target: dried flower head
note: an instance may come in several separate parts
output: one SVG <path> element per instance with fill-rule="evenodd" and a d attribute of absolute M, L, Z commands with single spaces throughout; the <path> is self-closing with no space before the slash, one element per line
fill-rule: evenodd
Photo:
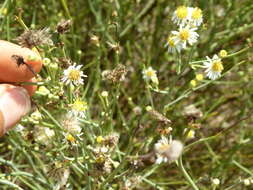
<path fill-rule="evenodd" d="M 91 43 L 97 46 L 98 48 L 100 45 L 100 41 L 99 37 L 95 35 L 91 35 L 90 39 Z"/>
<path fill-rule="evenodd" d="M 127 70 L 125 66 L 120 64 L 121 65 L 118 65 L 115 69 L 111 70 L 105 70 L 107 71 L 102 73 L 102 77 L 107 80 L 112 82 L 113 83 L 120 82 L 124 80 L 125 78 L 126 73 L 127 75 Z"/>
<path fill-rule="evenodd" d="M 35 131 L 34 136 L 36 141 L 40 143 L 45 145 L 49 145 L 49 144 L 52 140 L 52 139 L 55 135 L 55 134 L 54 130 L 51 129 L 46 127 L 40 126 L 35 126 Z"/>
<path fill-rule="evenodd" d="M 26 30 L 16 39 L 20 45 L 24 47 L 31 48 L 42 45 L 53 45 L 53 41 L 51 39 L 51 35 L 48 28 L 43 28 L 45 29 L 37 30 Z"/>
<path fill-rule="evenodd" d="M 197 119 L 203 116 L 203 114 L 201 110 L 195 107 L 196 106 L 192 104 L 184 108 L 183 113 L 184 116 L 191 118 Z"/>
<path fill-rule="evenodd" d="M 117 133 L 113 133 L 104 137 L 104 142 L 107 146 L 108 144 L 110 148 L 111 146 L 112 148 L 116 146 L 118 144 L 119 138 L 119 134 Z"/>
<path fill-rule="evenodd" d="M 70 28 L 72 24 L 72 20 L 68 19 L 70 20 L 61 20 L 57 25 L 56 29 L 59 34 L 63 34 L 69 31 Z"/>
<path fill-rule="evenodd" d="M 115 44 L 108 42 L 107 43 L 112 50 L 114 50 L 118 55 L 120 52 L 121 48 L 119 44 L 120 43 L 115 43 Z"/>
<path fill-rule="evenodd" d="M 73 116 L 73 114 L 67 113 L 68 114 L 64 115 L 64 120 L 63 118 L 62 124 L 65 130 L 70 133 L 72 134 L 79 135 L 81 134 L 82 128 L 80 127 L 80 123 L 77 118 L 78 117 Z"/>
<path fill-rule="evenodd" d="M 157 111 L 153 109 L 148 109 L 147 111 L 151 116 L 151 117 L 160 122 L 161 122 L 166 125 L 171 123 L 171 120 L 170 120 L 166 117 Z"/>

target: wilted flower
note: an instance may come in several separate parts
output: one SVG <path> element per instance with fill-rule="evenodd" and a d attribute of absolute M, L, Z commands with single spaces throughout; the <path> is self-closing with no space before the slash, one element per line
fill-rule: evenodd
<path fill-rule="evenodd" d="M 211 60 L 207 55 L 207 61 L 206 61 L 203 63 L 205 68 L 206 68 L 207 77 L 211 79 L 212 80 L 214 80 L 220 77 L 223 70 L 224 69 L 221 59 L 215 54 Z"/>
<path fill-rule="evenodd" d="M 125 66 L 120 64 L 114 69 L 112 70 L 106 70 L 102 72 L 102 76 L 104 80 L 108 80 L 114 83 L 124 81 L 125 79 L 126 73 L 127 75 L 127 70 Z"/>
<path fill-rule="evenodd" d="M 183 115 L 187 117 L 194 118 L 196 119 L 202 117 L 203 115 L 202 111 L 200 109 L 196 108 L 194 104 L 192 104 L 190 105 L 185 107 L 183 111 Z"/>
<path fill-rule="evenodd" d="M 34 132 L 35 141 L 36 141 L 42 144 L 47 145 L 51 142 L 52 138 L 56 135 L 55 134 L 54 130 L 51 129 L 47 127 L 39 126 L 35 126 L 35 134 Z"/>
<path fill-rule="evenodd" d="M 53 41 L 51 39 L 51 35 L 48 28 L 45 28 L 41 30 L 26 30 L 16 39 L 20 45 L 24 47 L 31 48 L 42 45 L 53 45 Z"/>
<path fill-rule="evenodd" d="M 180 141 L 174 140 L 173 140 L 169 142 L 167 138 L 163 136 L 162 137 L 154 146 L 154 149 L 157 157 L 156 162 L 158 164 L 162 163 L 163 162 L 172 162 L 178 159 L 178 158 L 181 154 L 183 149 L 183 145 Z"/>
<path fill-rule="evenodd" d="M 171 123 L 171 121 L 166 117 L 162 114 L 155 110 L 151 108 L 151 109 L 146 110 L 148 111 L 148 112 L 152 117 L 153 118 L 156 120 L 161 122 L 165 124 L 166 125 Z"/>
<path fill-rule="evenodd" d="M 70 66 L 65 70 L 64 71 L 64 75 L 62 79 L 63 82 L 68 85 L 68 84 L 72 83 L 70 84 L 80 85 L 78 84 L 83 84 L 83 78 L 81 77 L 87 77 L 87 75 L 84 75 L 82 71 L 80 70 L 82 66 L 83 65 L 77 65 L 77 67 L 75 62 L 74 65 Z"/>
<path fill-rule="evenodd" d="M 132 177 L 131 177 L 125 180 L 124 186 L 124 190 L 131 190 L 135 188 L 141 183 L 142 179 L 142 177 L 140 176 L 134 176 Z"/>
<path fill-rule="evenodd" d="M 100 42 L 99 37 L 95 35 L 91 35 L 90 39 L 91 43 L 92 43 L 99 47 L 100 46 Z"/>
<path fill-rule="evenodd" d="M 69 113 L 65 115 L 63 119 L 62 124 L 63 128 L 69 133 L 76 135 L 80 135 L 81 133 L 82 128 L 80 126 L 80 122 L 79 122 L 77 117 L 73 116 L 74 115 Z"/>
<path fill-rule="evenodd" d="M 63 34 L 67 32 L 69 30 L 72 23 L 72 21 L 70 20 L 63 20 L 61 21 L 57 24 L 57 25 L 56 29 L 58 33 Z"/>

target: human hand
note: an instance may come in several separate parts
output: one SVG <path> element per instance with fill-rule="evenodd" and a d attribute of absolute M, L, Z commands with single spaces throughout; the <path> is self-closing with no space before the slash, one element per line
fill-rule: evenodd
<path fill-rule="evenodd" d="M 35 52 L 27 48 L 24 48 L 6 41 L 0 40 L 0 103 L 0 137 L 2 136 L 20 120 L 22 116 L 28 113 L 31 107 L 30 96 L 36 91 L 36 86 L 29 85 L 15 86 L 15 83 L 20 82 L 36 82 L 34 74 L 39 72 L 42 66 L 42 62 L 40 56 Z M 24 60 L 24 63 L 19 63 L 15 56 L 20 58 Z"/>

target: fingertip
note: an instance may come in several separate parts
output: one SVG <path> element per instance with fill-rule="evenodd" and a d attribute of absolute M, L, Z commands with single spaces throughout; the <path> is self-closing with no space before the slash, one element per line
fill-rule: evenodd
<path fill-rule="evenodd" d="M 27 90 L 29 95 L 32 96 L 35 92 L 37 90 L 37 86 L 35 85 L 23 85 L 21 86 Z M 34 78 L 33 78 L 28 81 L 26 82 L 31 82 L 34 83 L 38 81 Z"/>
<path fill-rule="evenodd" d="M 21 118 L 23 116 L 29 112 L 31 107 L 30 97 L 29 97 L 28 93 L 24 88 L 10 85 L 8 84 L 4 84 L 0 85 L 0 128 L 1 126 L 0 132 L 0 136 L 4 134 L 18 122 Z"/>

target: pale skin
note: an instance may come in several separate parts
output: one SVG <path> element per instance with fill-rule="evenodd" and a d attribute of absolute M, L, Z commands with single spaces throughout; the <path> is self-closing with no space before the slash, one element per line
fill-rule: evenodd
<path fill-rule="evenodd" d="M 36 82 L 34 75 L 25 65 L 18 66 L 16 62 L 12 57 L 12 55 L 18 55 L 23 57 L 27 64 L 31 65 L 34 70 L 34 72 L 38 73 L 42 66 L 42 62 L 39 56 L 31 50 L 16 45 L 5 41 L 0 41 L 0 102 L 0 137 L 4 135 L 9 130 L 25 115 L 30 111 L 31 107 L 31 103 L 30 96 L 36 91 L 36 86 L 16 86 L 17 82 Z M 37 60 L 29 60 L 31 55 L 37 56 Z"/>

